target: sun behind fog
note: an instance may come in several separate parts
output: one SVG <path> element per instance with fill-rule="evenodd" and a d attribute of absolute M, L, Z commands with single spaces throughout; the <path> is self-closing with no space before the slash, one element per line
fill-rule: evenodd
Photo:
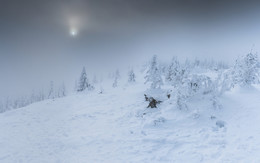
<path fill-rule="evenodd" d="M 70 35 L 74 37 L 78 34 L 78 31 L 75 29 L 71 29 L 70 31 Z"/>

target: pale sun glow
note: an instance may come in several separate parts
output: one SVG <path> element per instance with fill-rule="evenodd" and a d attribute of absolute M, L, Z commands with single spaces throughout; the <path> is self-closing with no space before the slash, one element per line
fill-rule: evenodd
<path fill-rule="evenodd" d="M 78 33 L 76 29 L 71 29 L 70 32 L 71 37 L 72 36 L 76 36 Z"/>

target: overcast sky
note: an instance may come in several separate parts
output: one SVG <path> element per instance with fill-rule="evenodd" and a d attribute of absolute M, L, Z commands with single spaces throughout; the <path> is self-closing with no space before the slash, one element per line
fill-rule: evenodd
<path fill-rule="evenodd" d="M 94 66 L 101 66 L 105 67 L 114 63 L 134 61 L 140 58 L 142 60 L 152 55 L 156 54 L 162 59 L 168 59 L 175 55 L 181 58 L 189 57 L 221 59 L 229 62 L 235 60 L 236 56 L 248 53 L 254 44 L 254 52 L 259 52 L 260 48 L 260 8 L 258 3 L 254 1 L 223 0 L 110 0 L 0 0 L 0 72 L 3 80 L 10 81 L 10 73 L 17 73 L 23 78 L 31 78 L 37 73 L 39 78 L 46 78 L 43 74 L 54 75 L 58 72 L 62 72 L 59 76 L 66 76 L 69 72 L 79 68 L 83 65 Z M 76 32 L 75 36 L 70 32 Z"/>

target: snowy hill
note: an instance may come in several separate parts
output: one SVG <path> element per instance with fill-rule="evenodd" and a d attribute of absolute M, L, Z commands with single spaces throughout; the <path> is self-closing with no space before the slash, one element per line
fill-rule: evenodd
<path fill-rule="evenodd" d="M 259 152 L 260 150 L 260 127 L 258 124 L 260 117 L 260 91 L 257 89 L 243 89 L 237 88 L 225 93 L 220 99 L 222 105 L 222 109 L 215 109 L 207 108 L 207 104 L 202 102 L 193 102 L 193 107 L 187 110 L 180 110 L 171 105 L 171 100 L 166 100 L 155 108 L 146 108 L 148 104 L 144 99 L 143 93 L 146 89 L 141 85 L 136 85 L 123 88 L 116 88 L 101 94 L 94 92 L 74 94 L 63 98 L 35 103 L 23 108 L 10 111 L 0 114 L 0 163 L 18 162 L 31 163 L 59 163 L 128 162 L 246 162 L 260 162 Z"/>

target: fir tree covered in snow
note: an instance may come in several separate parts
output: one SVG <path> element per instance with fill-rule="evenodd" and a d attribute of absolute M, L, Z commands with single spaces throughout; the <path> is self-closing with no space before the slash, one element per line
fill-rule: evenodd
<path fill-rule="evenodd" d="M 171 62 L 167 69 L 166 75 L 165 78 L 166 82 L 176 87 L 178 85 L 182 82 L 182 80 L 185 70 L 182 69 L 178 60 L 174 57 Z"/>
<path fill-rule="evenodd" d="M 84 66 L 80 77 L 78 88 L 77 91 L 79 92 L 83 91 L 87 89 L 88 90 L 93 90 L 94 88 L 89 82 L 89 80 L 88 80 L 85 68 Z"/>
<path fill-rule="evenodd" d="M 65 83 L 63 82 L 59 89 L 58 93 L 58 97 L 62 97 L 66 96 L 66 90 Z"/>
<path fill-rule="evenodd" d="M 118 86 L 118 78 L 116 76 L 115 78 L 112 85 L 114 88 Z"/>
<path fill-rule="evenodd" d="M 54 85 L 53 81 L 51 81 L 50 84 L 48 94 L 48 99 L 54 99 L 55 98 Z"/>
<path fill-rule="evenodd" d="M 163 83 L 160 71 L 158 68 L 157 57 L 158 56 L 154 55 L 148 69 L 146 73 L 145 80 L 145 84 L 147 83 L 151 83 L 151 84 L 150 88 L 153 89 L 162 88 L 160 87 L 164 84 Z"/>
<path fill-rule="evenodd" d="M 250 85 L 259 83 L 259 75 L 258 63 L 259 65 L 258 56 L 255 54 L 249 53 L 247 55 L 237 59 L 234 67 L 233 68 L 232 74 L 233 76 L 233 80 L 234 84 L 237 84 L 241 86 L 248 86 Z"/>
<path fill-rule="evenodd" d="M 115 77 L 118 79 L 122 77 L 121 76 L 118 68 L 115 73 Z"/>
<path fill-rule="evenodd" d="M 114 88 L 118 86 L 118 79 L 120 78 L 120 74 L 118 69 L 117 69 L 114 76 L 114 80 L 112 85 Z"/>
<path fill-rule="evenodd" d="M 135 74 L 132 68 L 128 73 L 128 81 L 129 83 L 133 83 L 137 80 L 134 78 L 136 78 Z"/>

